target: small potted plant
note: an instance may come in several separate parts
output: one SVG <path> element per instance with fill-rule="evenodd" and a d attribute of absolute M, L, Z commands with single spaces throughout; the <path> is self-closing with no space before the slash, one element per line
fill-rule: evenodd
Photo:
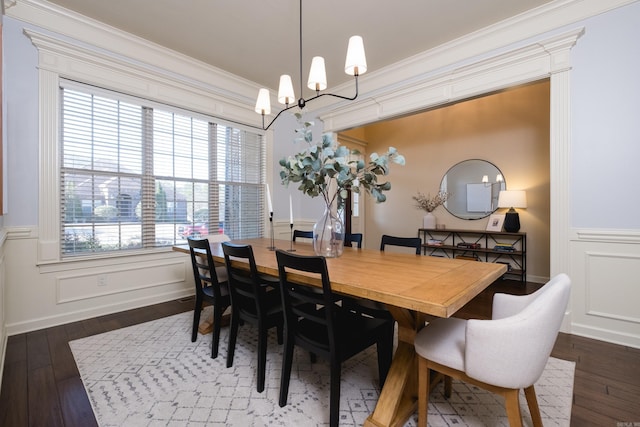
<path fill-rule="evenodd" d="M 416 196 L 413 196 L 413 199 L 416 203 L 416 207 L 427 212 L 423 219 L 423 228 L 428 229 L 436 229 L 437 220 L 435 216 L 432 212 L 439 206 L 445 203 L 450 196 L 450 193 L 440 191 L 434 196 L 432 198 L 430 194 L 425 195 L 419 191 Z"/>

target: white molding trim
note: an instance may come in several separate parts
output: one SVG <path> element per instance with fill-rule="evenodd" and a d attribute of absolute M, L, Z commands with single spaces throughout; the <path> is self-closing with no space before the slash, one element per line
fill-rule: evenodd
<path fill-rule="evenodd" d="M 575 241 L 584 242 L 615 243 L 640 244 L 640 233 L 637 229 L 633 230 L 600 229 L 599 229 L 574 229 L 572 232 L 571 240 Z"/>
<path fill-rule="evenodd" d="M 579 322 L 573 322 L 571 333 L 580 336 L 607 342 L 633 348 L 640 349 L 640 338 L 635 334 L 620 332 L 618 332 L 610 328 L 603 328 Z"/>
<path fill-rule="evenodd" d="M 331 111 L 320 115 L 320 119 L 324 122 L 324 131 L 337 131 L 420 111 L 494 91 L 546 78 L 570 69 L 569 50 L 584 33 L 584 28 L 580 27 L 559 35 L 531 42 L 524 46 L 481 60 L 470 65 L 464 65 L 436 74 L 426 75 L 379 88 L 376 92 L 347 104 L 332 108 Z"/>
<path fill-rule="evenodd" d="M 64 77 L 132 95 L 161 102 L 240 123 L 250 123 L 255 120 L 256 115 L 251 104 L 243 103 L 242 99 L 226 90 L 221 90 L 210 83 L 188 77 L 189 70 L 184 70 L 187 75 L 179 75 L 165 68 L 169 64 L 150 65 L 114 52 L 104 50 L 75 41 L 52 36 L 30 29 L 25 29 L 24 33 L 39 51 L 39 70 L 52 72 L 57 78 Z"/>
<path fill-rule="evenodd" d="M 38 318 L 29 319 L 28 321 L 6 324 L 6 332 L 8 336 L 19 334 L 65 324 L 73 322 L 142 307 L 146 307 L 151 305 L 183 298 L 189 297 L 193 295 L 193 289 L 190 285 L 188 288 L 172 290 L 162 293 L 156 293 L 152 296 L 147 296 L 134 299 L 128 299 L 113 303 L 93 306 L 89 308 L 61 313 Z"/>
<path fill-rule="evenodd" d="M 39 132 L 40 136 L 39 153 L 39 201 L 38 220 L 39 226 L 38 263 L 58 260 L 60 255 L 60 196 L 59 149 L 58 145 L 59 129 L 59 78 L 55 72 L 39 68 L 39 113 L 40 121 Z"/>

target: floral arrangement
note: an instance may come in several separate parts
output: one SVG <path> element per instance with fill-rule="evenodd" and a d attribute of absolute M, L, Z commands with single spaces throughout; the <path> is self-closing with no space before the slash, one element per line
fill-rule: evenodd
<path fill-rule="evenodd" d="M 417 196 L 413 196 L 413 198 L 416 202 L 416 207 L 427 212 L 431 212 L 441 205 L 445 203 L 450 196 L 450 193 L 440 191 L 433 197 L 430 196 L 430 194 L 425 196 L 423 193 L 418 192 Z"/>
<path fill-rule="evenodd" d="M 384 192 L 391 189 L 391 182 L 378 183 L 378 177 L 387 175 L 389 171 L 389 162 L 405 165 L 405 158 L 393 147 L 389 147 L 388 151 L 382 155 L 373 152 L 368 163 L 363 160 L 349 160 L 349 155 L 360 155 L 357 150 L 350 150 L 333 140 L 331 134 L 323 134 L 320 142 L 313 142 L 311 128 L 314 122 L 304 122 L 302 128 L 296 129 L 300 136 L 297 140 L 302 140 L 308 144 L 307 149 L 293 156 L 281 159 L 279 163 L 282 169 L 280 175 L 283 184 L 288 186 L 290 182 L 299 183 L 298 189 L 311 197 L 322 196 L 327 206 L 331 206 L 336 199 L 340 202 L 348 197 L 348 190 L 359 193 L 362 188 L 374 197 L 377 203 L 385 202 L 386 198 Z M 300 123 L 302 118 L 301 113 L 295 113 Z"/>

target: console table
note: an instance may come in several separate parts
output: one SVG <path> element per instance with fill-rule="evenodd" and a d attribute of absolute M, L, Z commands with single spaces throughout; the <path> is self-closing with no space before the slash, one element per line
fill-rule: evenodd
<path fill-rule="evenodd" d="M 511 276 L 518 277 L 521 282 L 526 282 L 526 232 L 497 232 L 477 230 L 447 229 L 429 229 L 419 228 L 418 233 L 422 241 L 422 250 L 424 255 L 437 256 L 451 258 L 473 259 L 485 262 L 501 263 L 507 265 L 505 276 Z"/>

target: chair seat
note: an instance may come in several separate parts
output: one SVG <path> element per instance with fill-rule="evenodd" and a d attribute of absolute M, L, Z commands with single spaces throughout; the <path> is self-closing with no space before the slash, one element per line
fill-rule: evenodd
<path fill-rule="evenodd" d="M 221 282 L 219 284 L 220 294 L 224 299 L 227 303 L 228 306 L 230 304 L 229 295 L 228 282 Z M 207 286 L 202 288 L 202 292 L 207 296 L 213 298 L 214 296 L 214 291 L 212 287 L 213 286 Z"/>
<path fill-rule="evenodd" d="M 378 330 L 380 334 L 389 329 L 389 320 L 361 316 L 360 314 L 338 311 L 339 315 L 335 324 L 349 326 L 337 328 L 335 337 L 337 346 L 341 355 L 341 359 L 345 360 L 361 351 L 365 348 L 376 343 L 377 334 L 373 335 L 369 332 Z M 306 348 L 313 348 L 317 351 L 319 347 L 329 349 L 329 337 L 327 333 L 326 328 L 316 322 L 302 319 L 295 326 L 297 332 L 296 339 L 312 346 L 312 347 L 305 346 L 302 342 L 297 342 Z M 319 310 L 314 310 L 316 315 L 320 316 L 324 316 L 324 309 Z M 356 331 L 368 331 L 368 334 L 361 334 Z M 304 310 L 310 313 L 311 310 Z M 328 356 L 329 351 L 325 352 Z"/>
<path fill-rule="evenodd" d="M 263 302 L 265 311 L 264 309 L 263 315 L 269 317 L 275 316 L 279 317 L 283 317 L 279 291 L 276 289 L 271 289 L 264 293 Z M 247 298 L 243 298 L 245 302 L 238 306 L 242 314 L 249 316 L 257 322 L 258 316 L 256 305 L 251 303 L 254 302 Z"/>
<path fill-rule="evenodd" d="M 437 318 L 432 321 L 417 334 L 414 342 L 416 353 L 422 357 L 432 361 L 461 371 L 465 370 L 465 361 L 464 363 L 466 339 L 466 330 L 467 320 L 456 318 Z"/>

